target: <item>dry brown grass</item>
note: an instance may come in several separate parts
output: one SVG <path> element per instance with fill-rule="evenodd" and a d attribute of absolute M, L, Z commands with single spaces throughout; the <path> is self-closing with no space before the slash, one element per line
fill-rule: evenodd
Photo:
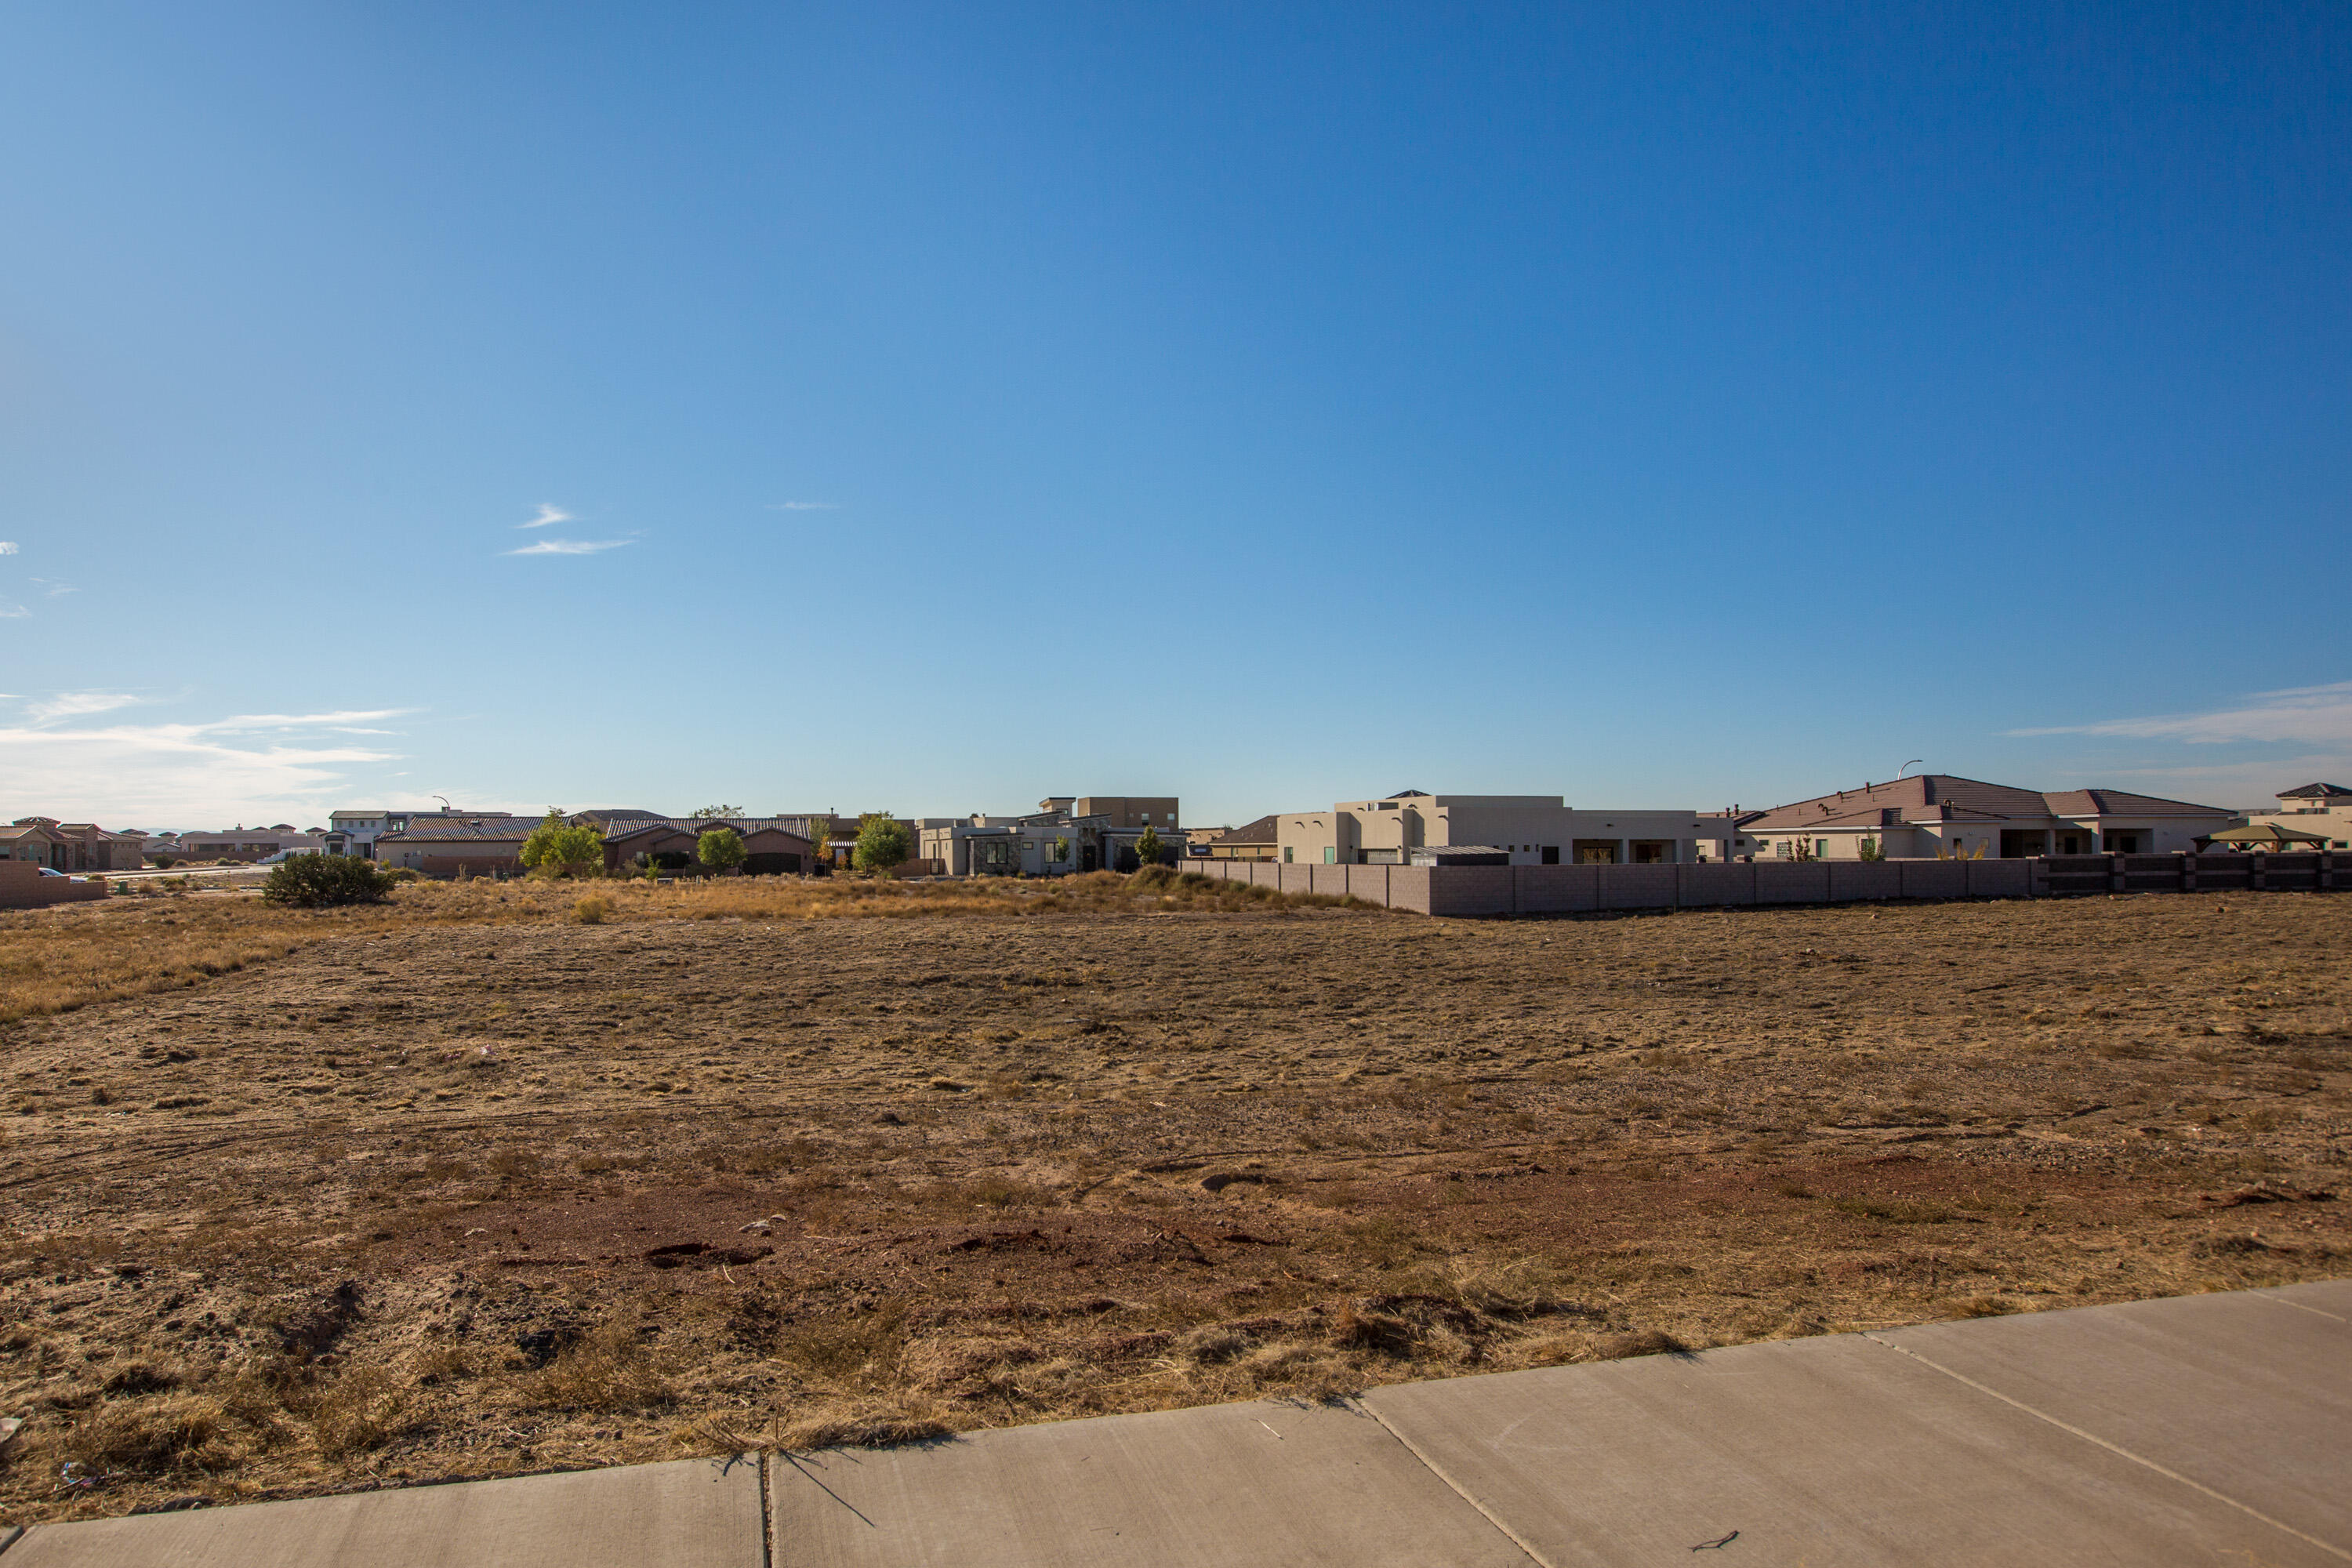
<path fill-rule="evenodd" d="M 452 925 L 498 926 L 525 922 L 781 921 L 844 919 L 1017 918 L 1082 914 L 1373 909 L 1359 900 L 1273 891 L 1159 869 L 1125 877 L 1102 872 L 1050 880 L 905 882 L 862 878 L 739 878 L 657 884 L 636 879 L 407 883 L 383 905 L 324 910 L 287 910 L 263 903 L 255 890 L 192 890 L 0 914 L 0 1026 L 100 1003 L 187 988 L 330 938 Z"/>
<path fill-rule="evenodd" d="M 140 904 L 96 915 L 89 904 L 65 910 L 0 914 L 0 1026 L 29 1017 L 55 1015 L 96 1003 L 197 986 L 209 980 L 287 953 L 307 940 L 307 933 L 208 909 L 188 914 L 152 913 L 152 906 Z"/>
<path fill-rule="evenodd" d="M 670 1377 L 646 1351 L 642 1338 L 618 1325 L 609 1325 L 563 1349 L 546 1367 L 522 1375 L 524 1397 L 534 1405 L 568 1412 L 635 1413 L 664 1407 L 674 1402 L 676 1390 Z"/>
<path fill-rule="evenodd" d="M 293 917 L 229 899 L 162 898 L 52 922 L 125 950 L 149 935 L 302 936 L 302 949 L 195 986 L 0 1027 L 9 1113 L 0 1124 L 0 1410 L 30 1417 L 0 1499 L 12 1520 L 112 1513 L 190 1494 L 226 1500 L 738 1449 L 861 1441 L 1271 1394 L 1317 1399 L 1397 1381 L 2315 1278 L 2352 1268 L 2352 982 L 2332 960 L 2352 938 L 2352 900 L 2295 896 L 1777 910 L 1521 924 L 1451 922 L 1259 905 L 1160 915 L 1160 891 L 1111 877 L 1083 886 L 637 886 L 488 883 L 408 890 L 383 910 Z M 1111 913 L 1030 918 L 1046 896 L 1108 899 Z M 865 907 L 980 918 L 836 918 Z M 611 900 L 610 921 L 573 922 L 587 897 Z"/>

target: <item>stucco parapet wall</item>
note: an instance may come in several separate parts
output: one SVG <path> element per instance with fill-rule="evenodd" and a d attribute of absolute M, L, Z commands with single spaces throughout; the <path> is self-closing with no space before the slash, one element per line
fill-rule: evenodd
<path fill-rule="evenodd" d="M 2098 893 L 2234 890 L 2333 890 L 2352 889 L 2352 855 L 2329 852 L 2291 855 L 2099 855 L 2028 859 L 1717 862 L 1680 865 L 1603 865 L 1438 867 L 1289 865 L 1257 862 L 1195 862 L 1185 869 L 1289 892 L 1349 896 L 1387 907 L 1438 916 L 1466 918 L 1556 915 L 1618 910 L 1843 903 L 1878 900 L 2023 898 Z"/>

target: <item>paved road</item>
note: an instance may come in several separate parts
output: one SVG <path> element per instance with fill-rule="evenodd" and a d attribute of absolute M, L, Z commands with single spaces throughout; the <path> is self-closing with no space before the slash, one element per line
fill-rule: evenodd
<path fill-rule="evenodd" d="M 1395 1386 L 1335 1406 L 1265 1402 L 1013 1428 L 906 1447 L 688 1462 L 36 1528 L 5 1550 L 0 1568 L 216 1568 L 676 1565 L 679 1568 L 1202 1568 L 1227 1564 L 1436 1564 L 1506 1568 L 1698 1562 L 1812 1568 L 1853 1564 L 2352 1564 L 2352 1279 Z"/>

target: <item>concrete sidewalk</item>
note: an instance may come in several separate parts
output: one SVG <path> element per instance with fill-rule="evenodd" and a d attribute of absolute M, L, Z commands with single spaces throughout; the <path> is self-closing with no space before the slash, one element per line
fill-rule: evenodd
<path fill-rule="evenodd" d="M 1614 1564 L 1702 1559 L 1759 1564 L 2352 1563 L 2352 1281 L 2336 1281 L 1388 1387 L 1336 1406 L 1267 1402 L 1003 1429 L 908 1447 L 691 1462 L 35 1528 L 0 1553 L 0 1568 L 248 1568 L 664 1563 L 689 1568 L 1285 1564 Z"/>

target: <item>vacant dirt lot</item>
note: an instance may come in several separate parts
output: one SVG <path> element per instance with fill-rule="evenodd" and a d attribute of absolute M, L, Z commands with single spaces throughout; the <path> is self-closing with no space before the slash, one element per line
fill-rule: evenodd
<path fill-rule="evenodd" d="M 1329 910 L 1008 914 L 978 904 L 917 918 L 673 917 L 684 906 L 626 899 L 600 924 L 559 919 L 570 899 L 509 905 L 419 890 L 383 916 L 205 916 L 198 897 L 132 901 L 0 929 L 52 998 L 0 1028 L 0 1413 L 26 1418 L 0 1479 L 0 1518 L 18 1521 L 653 1458 L 775 1440 L 812 1445 L 1750 1340 L 2352 1273 L 2352 898 L 2283 894 L 1763 911 L 1495 925 Z M 135 993 L 168 961 L 171 990 Z"/>

